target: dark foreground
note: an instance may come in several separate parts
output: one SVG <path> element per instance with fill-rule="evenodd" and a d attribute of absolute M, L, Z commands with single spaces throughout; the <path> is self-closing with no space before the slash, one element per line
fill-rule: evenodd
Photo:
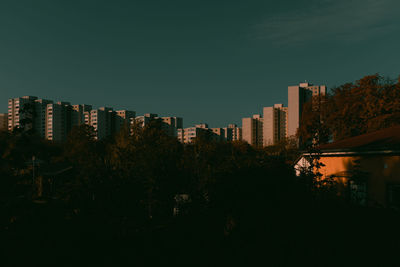
<path fill-rule="evenodd" d="M 219 218 L 211 209 L 202 214 L 173 217 L 167 222 L 147 221 L 139 225 L 128 218 L 125 222 L 100 213 L 82 215 L 79 211 L 66 217 L 62 205 L 55 203 L 29 203 L 21 201 L 25 212 L 1 230 L 1 266 L 138 266 L 147 265 L 164 266 L 168 264 L 214 266 L 297 266 L 394 266 L 398 264 L 398 254 L 400 246 L 400 215 L 390 210 L 359 208 L 325 204 L 323 205 L 268 207 L 262 210 L 255 210 L 250 207 L 236 219 Z"/>

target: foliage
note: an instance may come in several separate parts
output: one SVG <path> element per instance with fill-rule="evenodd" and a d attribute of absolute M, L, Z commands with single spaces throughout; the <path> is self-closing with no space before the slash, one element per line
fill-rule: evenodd
<path fill-rule="evenodd" d="M 314 137 L 309 134 L 315 132 L 313 127 L 318 123 L 320 124 L 318 134 L 321 143 L 325 143 L 331 140 L 340 140 L 400 124 L 400 79 L 396 82 L 385 78 L 378 74 L 363 77 L 354 83 L 347 83 L 332 89 L 330 94 L 325 97 L 319 106 L 313 105 L 312 102 L 306 104 L 302 113 L 301 124 L 298 133 L 304 143 L 310 142 Z"/>

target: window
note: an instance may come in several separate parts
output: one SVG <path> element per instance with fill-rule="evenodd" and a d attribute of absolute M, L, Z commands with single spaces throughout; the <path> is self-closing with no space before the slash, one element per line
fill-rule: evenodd
<path fill-rule="evenodd" d="M 388 184 L 387 187 L 386 195 L 387 199 L 387 206 L 389 207 L 400 208 L 400 184 Z"/>
<path fill-rule="evenodd" d="M 366 191 L 366 183 L 364 182 L 358 182 L 351 180 L 349 185 L 351 202 L 357 204 L 362 205 L 366 205 L 367 196 Z"/>

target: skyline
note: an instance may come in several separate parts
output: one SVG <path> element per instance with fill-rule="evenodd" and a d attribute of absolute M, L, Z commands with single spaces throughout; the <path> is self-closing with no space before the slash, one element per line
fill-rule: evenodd
<path fill-rule="evenodd" d="M 108 106 L 118 109 L 135 110 L 138 115 L 150 112 L 165 116 L 184 117 L 184 128 L 204 121 L 213 127 L 222 127 L 230 123 L 241 124 L 241 119 L 262 112 L 263 107 L 281 103 L 287 106 L 287 87 L 306 81 L 316 84 L 325 84 L 329 88 L 357 80 L 366 75 L 377 73 L 394 78 L 398 76 L 399 63 L 396 54 L 400 39 L 395 33 L 400 27 L 395 12 L 400 4 L 393 0 L 375 1 L 348 1 L 287 1 L 278 3 L 259 1 L 252 1 L 242 5 L 240 1 L 220 2 L 216 3 L 209 1 L 187 3 L 183 1 L 142 3 L 118 1 L 109 6 L 107 1 L 87 1 L 83 3 L 58 3 L 50 1 L 28 2 L 1 2 L 0 7 L 0 32 L 3 40 L 0 44 L 0 100 L 0 112 L 7 112 L 7 99 L 27 95 L 35 95 L 41 98 L 70 102 L 74 104 L 90 104 L 96 107 Z"/>

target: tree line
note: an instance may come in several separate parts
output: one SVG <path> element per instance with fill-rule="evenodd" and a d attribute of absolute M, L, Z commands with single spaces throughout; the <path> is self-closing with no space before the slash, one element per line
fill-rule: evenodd
<path fill-rule="evenodd" d="M 354 82 L 350 82 L 333 88 L 327 96 L 318 97 L 304 106 L 299 130 L 298 134 L 304 142 L 315 137 L 317 130 L 320 143 L 325 143 L 331 141 L 336 141 L 386 128 L 400 124 L 400 78 L 396 81 L 377 74 L 366 76 Z"/>

